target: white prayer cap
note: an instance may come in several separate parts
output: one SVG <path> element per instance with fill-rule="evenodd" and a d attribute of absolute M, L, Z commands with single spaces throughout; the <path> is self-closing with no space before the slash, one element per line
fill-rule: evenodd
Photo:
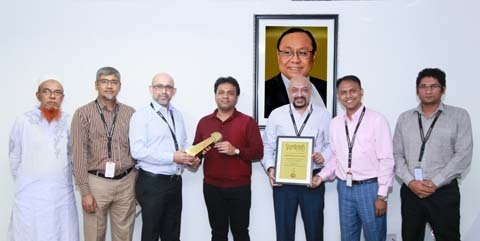
<path fill-rule="evenodd" d="M 41 76 L 37 79 L 37 85 L 39 86 L 44 82 L 48 80 L 55 80 L 57 81 L 61 84 L 62 81 L 61 80 L 57 75 L 52 74 L 49 74 Z"/>

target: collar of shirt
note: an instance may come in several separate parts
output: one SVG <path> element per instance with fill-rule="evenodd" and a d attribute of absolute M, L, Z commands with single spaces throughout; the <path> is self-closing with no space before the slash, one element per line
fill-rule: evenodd
<path fill-rule="evenodd" d="M 152 103 L 154 107 L 154 110 L 155 112 L 160 111 L 164 116 L 169 115 L 170 115 L 170 111 L 174 112 L 175 110 L 174 106 L 170 103 L 169 102 L 168 108 L 161 105 L 156 101 L 152 99 Z"/>
<path fill-rule="evenodd" d="M 238 115 L 238 112 L 236 108 L 234 108 L 234 111 L 230 117 L 223 122 L 227 122 L 235 118 L 236 115 Z M 210 118 L 219 120 L 221 120 L 217 118 L 218 109 L 215 109 L 213 113 L 210 116 Z"/>
<path fill-rule="evenodd" d="M 434 118 L 434 117 L 439 110 L 441 110 L 444 114 L 445 112 L 445 107 L 442 101 L 439 106 L 430 117 L 426 117 L 429 118 Z M 424 116 L 425 116 L 425 115 L 422 109 L 422 105 L 420 103 L 415 110 L 414 108 L 414 114 L 419 113 Z"/>
<path fill-rule="evenodd" d="M 312 110 L 312 105 L 313 104 L 309 103 L 305 112 L 302 114 L 297 111 L 293 105 L 293 103 L 289 103 L 290 107 L 295 118 L 296 119 L 301 119 L 303 122 L 303 120 Z M 301 123 L 300 124 L 301 126 Z"/>
<path fill-rule="evenodd" d="M 356 122 L 354 123 L 358 122 L 359 119 L 362 111 L 365 106 L 362 104 L 358 110 L 352 115 L 352 120 L 349 119 L 346 111 L 343 116 L 343 117 L 346 122 L 347 120 L 347 123 L 351 123 Z"/>
<path fill-rule="evenodd" d="M 97 99 L 96 99 L 100 107 L 103 111 L 106 111 L 113 112 L 114 109 L 115 111 L 115 107 L 116 109 L 118 105 L 118 108 L 120 108 L 119 106 L 119 102 L 117 101 L 115 101 L 115 105 L 113 109 L 112 111 L 109 110 L 104 102 L 103 103 L 101 99 L 97 97 Z"/>

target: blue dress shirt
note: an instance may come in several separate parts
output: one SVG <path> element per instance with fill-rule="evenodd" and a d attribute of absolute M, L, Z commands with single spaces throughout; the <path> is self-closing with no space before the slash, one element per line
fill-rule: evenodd
<path fill-rule="evenodd" d="M 137 161 L 136 168 L 157 174 L 172 175 L 176 174 L 178 164 L 173 161 L 173 155 L 175 151 L 175 147 L 174 140 L 170 131 L 169 126 L 174 130 L 178 144 L 180 150 L 184 150 L 187 146 L 187 137 L 183 117 L 179 111 L 169 103 L 169 109 L 152 100 L 153 108 L 149 105 L 135 112 L 130 121 L 130 128 L 129 132 L 131 155 Z M 161 112 L 168 124 L 157 114 L 157 110 Z M 172 114 L 175 125 L 175 129 L 172 120 Z"/>

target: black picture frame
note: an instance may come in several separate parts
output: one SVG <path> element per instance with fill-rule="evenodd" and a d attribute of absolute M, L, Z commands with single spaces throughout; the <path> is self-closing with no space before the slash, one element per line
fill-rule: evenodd
<path fill-rule="evenodd" d="M 255 28 L 254 51 L 255 66 L 254 75 L 254 117 L 261 129 L 265 128 L 267 118 L 265 118 L 265 85 L 266 81 L 272 78 L 274 72 L 279 73 L 278 67 L 276 43 L 281 34 L 286 30 L 292 27 L 298 27 L 310 31 L 314 37 L 317 43 L 317 52 L 312 70 L 309 76 L 316 77 L 326 81 L 326 106 L 332 117 L 336 116 L 337 107 L 335 94 L 336 90 L 335 82 L 337 78 L 337 53 L 338 31 L 338 15 L 308 14 L 297 15 L 254 15 Z"/>

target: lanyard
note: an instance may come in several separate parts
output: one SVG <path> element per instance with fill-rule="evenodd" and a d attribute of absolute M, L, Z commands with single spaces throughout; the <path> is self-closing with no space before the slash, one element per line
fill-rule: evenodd
<path fill-rule="evenodd" d="M 423 158 L 425 147 L 428 140 L 435 124 L 438 118 L 442 111 L 440 110 L 438 110 L 431 125 L 430 126 L 426 134 L 427 135 L 424 135 L 423 124 L 422 126 L 421 118 L 421 114 L 418 112 L 417 111 L 419 127 L 420 131 L 420 135 L 422 143 L 419 156 L 418 162 L 421 162 Z"/>
<path fill-rule="evenodd" d="M 356 134 L 363 119 L 366 109 L 365 107 L 364 107 L 359 118 L 359 120 L 354 131 L 354 133 L 352 137 L 352 139 L 350 139 L 349 132 L 346 120 L 345 121 L 345 128 L 348 146 L 348 169 L 352 168 L 351 167 L 352 157 L 352 152 L 355 141 Z"/>
<path fill-rule="evenodd" d="M 300 132 L 297 128 L 297 127 L 293 114 L 291 107 L 291 105 L 289 105 L 290 110 L 289 110 L 292 122 L 296 135 L 296 136 L 300 136 L 313 111 L 313 106 L 311 105 L 310 111 L 306 117 L 300 129 Z"/>
<path fill-rule="evenodd" d="M 109 130 L 103 112 L 98 102 L 98 100 L 95 100 L 95 102 L 97 109 L 99 113 L 104 126 L 106 132 L 107 142 L 108 158 L 112 158 L 112 140 L 115 127 L 116 120 L 118 115 L 119 107 L 117 104 L 115 108 L 115 113 L 112 122 L 111 127 Z"/>
<path fill-rule="evenodd" d="M 160 111 L 155 112 L 163 119 L 163 120 L 167 125 L 169 128 L 171 134 L 174 141 L 175 149 L 177 152 L 179 149 L 178 144 L 175 133 L 176 130 L 175 123 L 172 111 L 170 109 L 170 114 L 172 121 L 174 130 L 171 127 L 164 116 Z M 155 109 L 153 103 L 150 103 L 151 108 L 155 111 Z"/>

